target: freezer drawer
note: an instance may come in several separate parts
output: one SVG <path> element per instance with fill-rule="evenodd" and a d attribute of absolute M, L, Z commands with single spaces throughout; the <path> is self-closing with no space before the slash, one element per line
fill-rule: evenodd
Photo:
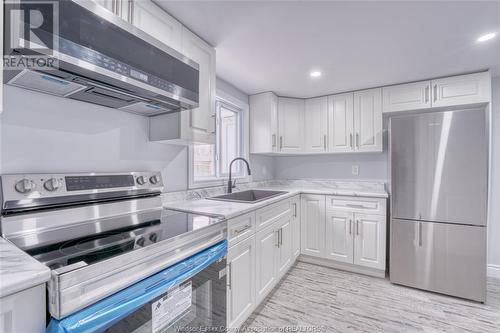
<path fill-rule="evenodd" d="M 451 224 L 392 219 L 391 224 L 390 277 L 390 282 L 483 302 L 486 296 L 486 227 Z"/>

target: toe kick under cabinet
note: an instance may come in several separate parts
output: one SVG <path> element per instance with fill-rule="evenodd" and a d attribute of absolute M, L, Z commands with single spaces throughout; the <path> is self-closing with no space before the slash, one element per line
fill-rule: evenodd
<path fill-rule="evenodd" d="M 380 198 L 317 195 L 303 194 L 301 202 L 301 251 L 304 261 L 316 263 L 333 267 L 382 277 L 385 275 L 386 257 L 386 199 Z"/>

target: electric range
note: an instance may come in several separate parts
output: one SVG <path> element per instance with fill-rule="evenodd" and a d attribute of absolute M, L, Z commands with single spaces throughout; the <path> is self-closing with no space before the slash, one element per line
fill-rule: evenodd
<path fill-rule="evenodd" d="M 109 174 L 52 174 L 2 175 L 2 204 L 1 227 L 2 236 L 51 269 L 51 278 L 48 284 L 48 307 L 51 315 L 59 319 L 77 311 L 191 256 L 225 239 L 227 232 L 227 225 L 222 217 L 201 215 L 163 209 L 161 201 L 162 181 L 160 173 L 130 172 Z"/>

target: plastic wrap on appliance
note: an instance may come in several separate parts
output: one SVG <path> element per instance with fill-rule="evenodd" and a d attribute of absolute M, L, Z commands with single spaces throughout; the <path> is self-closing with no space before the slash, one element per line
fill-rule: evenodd
<path fill-rule="evenodd" d="M 124 318 L 173 287 L 189 279 L 218 260 L 224 257 L 227 253 L 227 240 L 225 240 L 187 259 L 165 269 L 139 282 L 63 319 L 59 320 L 52 318 L 47 328 L 46 333 L 85 333 L 102 332 Z"/>

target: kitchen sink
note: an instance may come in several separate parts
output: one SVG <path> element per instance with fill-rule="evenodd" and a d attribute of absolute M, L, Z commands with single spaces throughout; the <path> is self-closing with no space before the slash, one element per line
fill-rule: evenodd
<path fill-rule="evenodd" d="M 283 191 L 259 190 L 248 190 L 246 191 L 242 191 L 208 198 L 206 199 L 212 200 L 225 201 L 247 203 L 254 203 L 268 199 L 277 196 L 288 193 L 289 192 Z"/>

